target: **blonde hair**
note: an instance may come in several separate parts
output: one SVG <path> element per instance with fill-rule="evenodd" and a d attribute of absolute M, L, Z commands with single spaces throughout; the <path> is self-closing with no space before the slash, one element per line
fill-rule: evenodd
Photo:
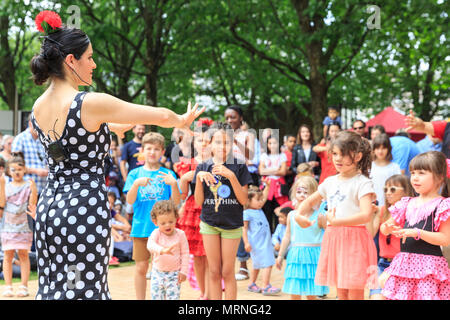
<path fill-rule="evenodd" d="M 314 175 L 313 171 L 313 167 L 310 164 L 306 163 L 300 163 L 297 167 L 297 176 L 312 176 Z"/>
<path fill-rule="evenodd" d="M 143 136 L 141 145 L 142 149 L 143 149 L 146 144 L 152 144 L 161 146 L 162 149 L 165 149 L 165 139 L 163 135 L 159 133 L 155 132 L 148 132 Z"/>
<path fill-rule="evenodd" d="M 316 191 L 317 191 L 318 187 L 318 183 L 317 183 L 316 179 L 311 176 L 300 176 L 294 183 L 290 191 L 290 198 L 292 202 L 295 198 L 295 195 L 297 187 L 301 184 L 305 185 L 308 191 L 308 195 L 310 195 Z"/>
<path fill-rule="evenodd" d="M 151 213 L 151 217 L 154 222 L 158 221 L 157 220 L 157 217 L 163 215 L 168 215 L 173 213 L 176 219 L 178 219 L 179 215 L 178 216 L 178 211 L 175 204 L 172 200 L 162 200 L 157 202 L 156 202 L 153 207 Z"/>

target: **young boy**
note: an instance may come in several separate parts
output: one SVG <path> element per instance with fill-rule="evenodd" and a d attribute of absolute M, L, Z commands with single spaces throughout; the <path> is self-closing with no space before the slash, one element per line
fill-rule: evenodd
<path fill-rule="evenodd" d="M 173 171 L 161 166 L 160 159 L 163 156 L 165 143 L 164 138 L 161 134 L 153 132 L 148 132 L 142 139 L 142 153 L 145 162 L 143 166 L 134 169 L 128 174 L 123 192 L 127 193 L 126 202 L 133 205 L 133 213 L 131 235 L 133 242 L 133 259 L 136 263 L 135 284 L 136 298 L 139 300 L 145 300 L 146 288 L 147 285 L 146 276 L 149 266 L 150 253 L 147 249 L 147 244 L 148 238 L 152 232 L 156 227 L 151 220 L 150 213 L 155 203 L 161 200 L 173 200 L 177 206 L 180 202 L 181 197 L 176 179 L 176 175 Z"/>
<path fill-rule="evenodd" d="M 334 106 L 329 106 L 328 109 L 328 116 L 325 117 L 323 123 L 324 127 L 323 128 L 323 137 L 326 137 L 328 126 L 334 121 L 338 122 L 342 127 L 341 119 L 339 113 L 340 113 L 339 108 L 340 107 Z"/>
<path fill-rule="evenodd" d="M 272 244 L 274 245 L 275 255 L 277 258 L 280 249 L 281 243 L 283 239 L 286 229 L 287 219 L 288 214 L 293 209 L 289 207 L 285 207 L 280 209 L 277 214 L 279 223 L 276 228 L 272 236 Z"/>

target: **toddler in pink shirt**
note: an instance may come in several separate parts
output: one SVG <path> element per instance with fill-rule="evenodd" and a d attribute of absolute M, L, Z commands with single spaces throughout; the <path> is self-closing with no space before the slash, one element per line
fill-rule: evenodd
<path fill-rule="evenodd" d="M 151 276 L 151 292 L 152 300 L 180 300 L 180 288 L 181 282 L 185 281 L 188 273 L 189 255 L 189 248 L 187 239 L 183 230 L 175 228 L 178 216 L 178 212 L 175 205 L 172 200 L 164 200 L 156 203 L 153 207 L 151 214 L 152 220 L 158 228 L 154 230 L 148 240 L 147 247 L 149 251 L 153 254 L 153 266 Z"/>

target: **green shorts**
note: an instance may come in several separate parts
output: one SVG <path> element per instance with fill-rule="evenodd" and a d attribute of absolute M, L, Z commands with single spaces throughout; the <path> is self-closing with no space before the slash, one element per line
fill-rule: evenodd
<path fill-rule="evenodd" d="M 235 229 L 231 229 L 229 230 L 211 226 L 206 223 L 202 221 L 200 221 L 200 234 L 209 235 L 220 235 L 221 238 L 228 239 L 240 239 L 242 236 L 242 227 L 240 227 Z"/>

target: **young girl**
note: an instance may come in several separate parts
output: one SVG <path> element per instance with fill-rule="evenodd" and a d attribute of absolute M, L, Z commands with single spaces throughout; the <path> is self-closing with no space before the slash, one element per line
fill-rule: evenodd
<path fill-rule="evenodd" d="M 327 224 L 325 215 L 319 213 L 320 210 L 309 209 L 308 212 L 304 211 L 304 218 L 311 222 L 311 227 L 305 228 L 301 228 L 294 219 L 296 211 L 291 211 L 288 216 L 286 230 L 276 262 L 277 268 L 281 270 L 282 263 L 284 255 L 289 245 L 290 245 L 286 261 L 287 265 L 284 274 L 285 280 L 282 291 L 291 294 L 291 300 L 300 300 L 302 295 L 306 296 L 308 300 L 312 300 L 329 292 L 328 287 L 324 286 L 316 285 L 314 281 L 321 248 L 322 237 Z M 313 194 L 317 189 L 317 181 L 312 177 L 304 176 L 297 179 L 292 188 L 295 193 L 296 209 L 298 209 L 307 196 Z"/>
<path fill-rule="evenodd" d="M 381 232 L 386 235 L 390 234 L 402 238 L 401 247 L 401 252 L 397 254 L 382 276 L 382 287 L 385 279 L 384 287 L 382 293 L 387 299 L 404 300 L 450 300 L 450 271 L 447 261 L 442 253 L 441 246 L 448 246 L 450 242 L 450 206 L 449 189 L 450 185 L 447 176 L 446 158 L 442 152 L 430 151 L 419 155 L 412 159 L 409 167 L 411 174 L 411 183 L 418 197 L 404 197 L 388 210 L 393 216 L 381 225 Z"/>
<path fill-rule="evenodd" d="M 282 194 L 282 185 L 286 184 L 284 176 L 286 175 L 287 171 L 286 163 L 287 159 L 285 154 L 280 152 L 279 142 L 277 137 L 272 135 L 267 138 L 267 153 L 263 153 L 260 159 L 259 172 L 261 176 L 265 178 L 265 180 L 270 180 L 270 188 L 268 192 L 268 196 L 267 201 L 264 207 L 264 211 L 272 232 L 275 228 L 275 217 L 274 210 L 276 208 L 289 200 L 288 196 Z"/>
<path fill-rule="evenodd" d="M 151 292 L 152 300 L 180 300 L 180 288 L 181 282 L 185 281 L 187 277 L 189 260 L 189 247 L 185 234 L 182 230 L 175 228 L 176 223 L 178 216 L 177 208 L 172 200 L 164 200 L 156 202 L 152 209 L 151 214 L 152 220 L 158 228 L 154 230 L 149 238 L 147 245 L 148 250 L 153 254 L 153 264 L 151 276 Z"/>
<path fill-rule="evenodd" d="M 35 207 L 37 200 L 37 189 L 35 183 L 31 179 L 25 181 L 23 178 L 26 171 L 25 163 L 22 152 L 15 152 L 7 162 L 6 171 L 11 178 L 11 183 L 0 182 L 3 187 L 0 187 L 0 204 L 5 203 L 3 214 L 0 209 L 0 215 L 3 215 L 1 234 L 2 249 L 4 252 L 4 258 L 3 271 L 6 285 L 3 294 L 4 297 L 10 297 L 14 296 L 12 284 L 12 262 L 16 250 L 17 250 L 21 267 L 21 285 L 17 297 L 28 297 L 28 281 L 30 270 L 29 252 L 31 248 L 33 234 L 28 224 L 27 214 L 29 214 L 34 218 L 33 214 L 27 211 L 28 208 Z M 35 211 L 31 208 L 30 211 Z"/>
<path fill-rule="evenodd" d="M 397 174 L 401 174 L 401 170 L 399 165 L 392 161 L 392 152 L 391 154 L 392 147 L 389 138 L 387 134 L 380 134 L 374 138 L 372 143 L 372 147 L 374 159 L 371 166 L 370 178 L 372 179 L 379 206 L 384 206 L 384 198 L 383 189 L 385 185 L 386 180 L 390 177 Z"/>
<path fill-rule="evenodd" d="M 389 177 L 386 181 L 384 189 L 385 199 L 385 205 L 380 207 L 380 209 L 373 216 L 372 221 L 367 224 L 367 228 L 370 234 L 373 236 L 378 233 L 381 224 L 389 220 L 391 216 L 389 212 L 388 208 L 394 205 L 403 197 L 407 196 L 410 197 L 414 196 L 413 189 L 407 177 L 400 174 Z M 386 236 L 379 232 L 379 248 L 380 248 L 378 264 L 378 271 L 377 275 L 379 275 L 388 267 L 395 256 L 400 250 L 400 239 L 391 235 Z M 379 300 L 383 299 L 381 292 L 381 288 L 371 289 L 369 296 L 373 300 Z"/>
<path fill-rule="evenodd" d="M 209 279 L 208 283 L 211 299 L 217 300 L 222 298 L 222 289 L 221 280 L 223 276 L 225 286 L 225 300 L 236 300 L 237 286 L 234 272 L 236 255 L 242 234 L 243 218 L 243 207 L 246 203 L 248 198 L 248 185 L 253 181 L 245 164 L 238 163 L 232 154 L 233 142 L 233 132 L 228 124 L 216 123 L 210 128 L 210 146 L 212 154 L 212 158 L 198 165 L 194 176 L 195 186 L 195 200 L 198 206 L 202 206 L 200 229 L 208 262 L 209 274 Z"/>
<path fill-rule="evenodd" d="M 332 121 L 328 127 L 324 139 L 317 145 L 313 147 L 313 151 L 317 153 L 317 155 L 320 159 L 321 171 L 319 182 L 320 185 L 327 177 L 337 174 L 336 170 L 332 162 L 330 151 L 331 142 L 337 135 L 341 131 L 341 127 L 340 123 L 336 121 Z"/>
<path fill-rule="evenodd" d="M 188 240 L 190 253 L 194 256 L 193 260 L 195 277 L 200 291 L 200 300 L 204 300 L 208 298 L 207 285 L 207 262 L 205 249 L 204 249 L 202 237 L 200 233 L 200 221 L 201 207 L 195 203 L 194 194 L 194 190 L 195 186 L 192 182 L 197 165 L 210 158 L 209 143 L 207 129 L 210 127 L 202 124 L 201 131 L 198 136 L 194 137 L 194 148 L 197 154 L 190 159 L 184 158 L 179 162 L 174 165 L 177 172 L 180 176 L 180 187 L 182 194 L 182 199 L 186 199 L 184 206 L 180 211 L 180 217 L 178 221 L 179 228 L 184 231 Z"/>
<path fill-rule="evenodd" d="M 244 212 L 244 221 L 243 238 L 246 252 L 249 252 L 252 260 L 252 269 L 250 277 L 250 284 L 247 291 L 258 293 L 265 295 L 275 295 L 279 293 L 281 289 L 273 287 L 270 283 L 270 279 L 272 267 L 275 263 L 274 252 L 274 248 L 271 241 L 271 234 L 269 224 L 262 210 L 262 208 L 267 199 L 267 195 L 270 188 L 270 180 L 262 192 L 257 186 L 250 186 L 248 193 L 248 207 Z M 261 288 L 255 284 L 260 270 L 262 269 L 263 287 Z"/>
<path fill-rule="evenodd" d="M 339 300 L 364 300 L 364 289 L 369 276 L 368 269 L 377 267 L 377 255 L 374 242 L 364 225 L 369 222 L 375 209 L 372 203 L 375 197 L 372 181 L 367 177 L 371 162 L 371 150 L 369 142 L 356 133 L 348 131 L 341 131 L 331 143 L 332 159 L 338 174 L 327 178 L 323 183 L 319 185 L 318 190 L 301 203 L 297 211 L 295 219 L 303 228 L 311 226 L 311 221 L 303 216 L 314 207 L 319 205 L 323 199 L 327 200 L 328 210 L 327 215 L 328 225 L 324 234 L 320 256 L 315 280 L 316 284 L 336 287 Z M 373 288 L 373 284 L 367 284 Z"/>

